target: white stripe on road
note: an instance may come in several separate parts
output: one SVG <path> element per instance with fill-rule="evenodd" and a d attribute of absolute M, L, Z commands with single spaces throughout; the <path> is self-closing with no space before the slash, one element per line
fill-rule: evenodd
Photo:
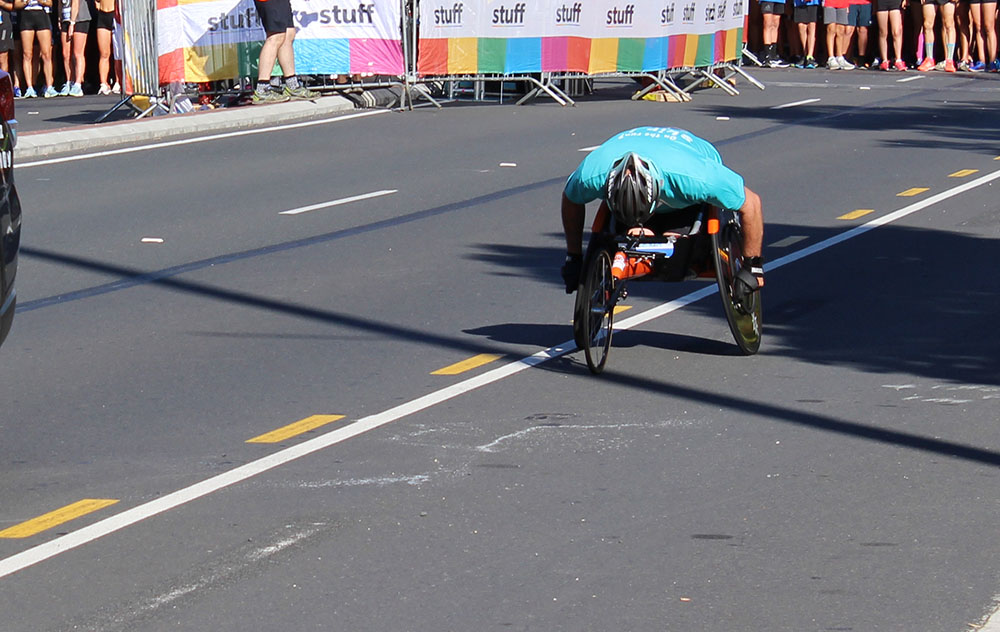
<path fill-rule="evenodd" d="M 300 122 L 268 127 L 221 133 L 173 141 L 167 141 L 145 145 L 103 151 L 21 163 L 16 164 L 18 169 L 77 161 L 92 158 L 111 156 L 136 152 L 204 142 L 242 136 L 314 126 L 380 114 L 389 110 L 372 110 L 332 118 Z"/>
<path fill-rule="evenodd" d="M 922 75 L 913 75 L 908 77 L 897 80 L 897 82 L 901 83 L 908 82 L 921 79 L 925 77 Z"/>
<path fill-rule="evenodd" d="M 808 104 L 817 102 L 821 100 L 820 98 L 813 98 L 784 104 L 770 107 L 775 110 L 789 108 Z"/>
<path fill-rule="evenodd" d="M 790 236 L 770 244 L 770 248 L 780 248 L 787 247 L 799 242 L 807 239 L 807 236 Z"/>
<path fill-rule="evenodd" d="M 600 145 L 596 145 L 598 146 L 593 146 L 581 148 L 577 151 L 582 152 L 589 152 L 594 150 L 598 148 Z"/>
<path fill-rule="evenodd" d="M 281 215 L 296 215 L 322 209 L 367 199 L 393 194 L 399 190 L 381 190 L 369 193 L 312 205 L 301 207 L 280 212 Z"/>
<path fill-rule="evenodd" d="M 11 556 L 0 561 L 0 578 L 4 577 L 147 519 L 268 471 L 449 400 L 506 378 L 575 350 L 575 343 L 571 340 L 428 394 L 380 413 L 361 418 L 353 424 L 332 431 L 161 497 Z M 925 199 L 783 257 L 765 266 L 768 272 L 863 234 L 868 231 L 905 217 L 927 207 L 1000 178 L 999 170 Z M 717 288 L 714 284 L 626 319 L 615 326 L 617 330 L 628 329 L 670 313 L 716 292 Z"/>

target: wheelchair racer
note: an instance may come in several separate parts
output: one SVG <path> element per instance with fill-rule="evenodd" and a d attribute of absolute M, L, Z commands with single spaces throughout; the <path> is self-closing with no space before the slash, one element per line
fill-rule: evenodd
<path fill-rule="evenodd" d="M 583 264 L 583 234 L 586 203 L 601 199 L 601 208 L 612 212 L 620 233 L 653 235 L 649 227 L 657 225 L 657 216 L 696 205 L 706 204 L 739 212 L 743 229 L 743 265 L 736 278 L 746 292 L 758 290 L 764 283 L 762 257 L 763 223 L 761 201 L 758 195 L 746 187 L 742 177 L 724 165 L 720 155 L 712 144 L 682 129 L 663 127 L 641 127 L 619 133 L 588 154 L 567 180 L 562 197 L 561 213 L 567 248 L 565 262 L 561 270 L 567 295 L 573 293 L 579 285 Z"/>

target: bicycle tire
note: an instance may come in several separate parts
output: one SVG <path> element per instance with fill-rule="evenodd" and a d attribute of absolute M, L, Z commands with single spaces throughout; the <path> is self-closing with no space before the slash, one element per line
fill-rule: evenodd
<path fill-rule="evenodd" d="M 611 268 L 612 264 L 608 250 L 603 249 L 596 253 L 586 269 L 582 290 L 585 307 L 581 312 L 581 334 L 585 337 L 583 347 L 588 368 L 594 374 L 599 374 L 603 371 L 609 354 L 612 336 L 614 303 L 614 281 Z"/>
<path fill-rule="evenodd" d="M 727 221 L 722 222 L 719 232 L 712 235 L 712 249 L 718 286 L 728 324 L 737 346 L 744 355 L 752 355 L 757 353 L 761 344 L 762 330 L 762 303 L 760 290 L 751 293 L 740 301 L 734 297 L 734 288 L 735 276 L 742 264 L 743 242 L 742 228 L 736 216 L 731 216 Z"/>

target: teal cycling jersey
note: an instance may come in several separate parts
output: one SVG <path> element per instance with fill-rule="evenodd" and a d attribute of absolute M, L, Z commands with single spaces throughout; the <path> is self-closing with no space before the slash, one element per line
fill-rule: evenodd
<path fill-rule="evenodd" d="M 724 165 L 718 152 L 712 144 L 682 129 L 663 127 L 641 127 L 617 134 L 592 151 L 569 177 L 564 190 L 566 197 L 573 203 L 584 204 L 597 199 L 605 199 L 608 172 L 616 161 L 629 152 L 634 152 L 652 164 L 653 170 L 660 176 L 662 184 L 656 212 L 665 212 L 703 203 L 737 211 L 745 201 L 744 181 L 742 177 Z"/>

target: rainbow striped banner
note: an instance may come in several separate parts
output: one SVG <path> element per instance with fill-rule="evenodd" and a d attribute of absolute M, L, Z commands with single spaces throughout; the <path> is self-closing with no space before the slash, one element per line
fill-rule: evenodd
<path fill-rule="evenodd" d="M 252 0 L 157 0 L 158 47 L 161 85 L 173 82 L 198 82 L 256 76 L 259 54 L 265 35 Z M 399 26 L 401 14 L 399 0 L 369 0 L 343 8 L 334 0 L 291 0 L 297 32 L 294 43 L 296 72 L 300 74 L 344 74 L 367 73 L 398 76 L 405 73 Z"/>
<path fill-rule="evenodd" d="M 746 0 L 678 0 L 671 1 L 557 0 L 522 2 L 507 0 L 421 0 L 418 74 L 425 75 L 502 74 L 565 72 L 592 74 L 619 72 L 646 72 L 685 67 L 700 67 L 737 59 L 741 53 Z"/>

